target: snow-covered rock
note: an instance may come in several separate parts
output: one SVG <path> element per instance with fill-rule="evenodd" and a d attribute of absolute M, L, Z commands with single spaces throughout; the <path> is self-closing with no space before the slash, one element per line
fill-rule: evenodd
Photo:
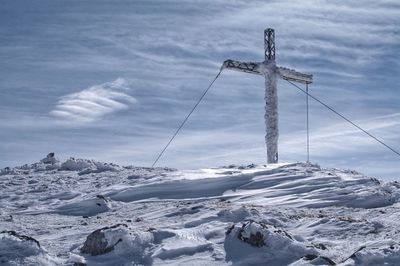
<path fill-rule="evenodd" d="M 38 162 L 31 164 L 26 164 L 21 166 L 13 167 L 15 168 L 6 167 L 2 169 L 0 169 L 0 177 L 1 175 L 24 174 L 28 174 L 31 172 L 37 172 L 54 170 L 58 170 L 60 167 L 60 163 L 58 159 L 56 158 L 54 153 L 49 153 L 46 157 L 42 159 Z"/>
<path fill-rule="evenodd" d="M 0 264 L 3 265 L 57 265 L 57 260 L 48 255 L 46 251 L 42 249 L 39 242 L 35 239 L 29 236 L 23 235 L 18 233 L 14 231 L 2 231 L 0 234 Z"/>
<path fill-rule="evenodd" d="M 145 250 L 154 240 L 153 234 L 151 232 L 130 230 L 126 224 L 117 224 L 115 225 L 106 227 L 96 230 L 89 235 L 80 250 L 84 254 L 95 256 L 107 254 L 107 257 L 102 256 L 101 260 L 112 261 L 121 263 L 128 262 L 139 264 L 150 263 L 151 259 Z M 86 261 L 94 263 L 99 262 L 100 259 L 86 256 Z"/>
<path fill-rule="evenodd" d="M 106 171 L 118 171 L 122 169 L 117 165 L 99 162 L 93 160 L 81 159 L 76 159 L 72 157 L 66 161 L 61 164 L 60 170 L 69 171 L 79 171 L 79 174 L 82 175 L 92 173 L 98 173 Z"/>
<path fill-rule="evenodd" d="M 129 233 L 126 228 L 127 228 L 127 224 L 119 224 L 108 227 L 106 227 L 96 230 L 89 235 L 84 243 L 82 249 L 81 247 L 81 252 L 84 253 L 89 254 L 93 256 L 105 254 L 110 252 L 114 249 L 116 245 L 123 241 Z"/>
<path fill-rule="evenodd" d="M 49 164 L 53 165 L 58 163 L 60 162 L 56 159 L 55 154 L 56 153 L 51 152 L 53 153 L 49 153 L 45 158 L 40 161 L 41 162 L 45 164 Z"/>
<path fill-rule="evenodd" d="M 224 245 L 226 252 L 226 258 L 234 264 L 247 265 L 286 265 L 295 261 L 307 255 L 311 254 L 316 256 L 317 252 L 311 248 L 307 248 L 305 244 L 299 242 L 283 229 L 268 225 L 262 222 L 250 221 L 232 225 L 227 231 Z"/>
<path fill-rule="evenodd" d="M 109 200 L 103 196 L 97 195 L 96 197 L 75 202 L 62 205 L 56 208 L 55 212 L 59 214 L 65 215 L 82 216 L 92 216 L 101 213 L 109 211 L 111 209 L 111 205 Z"/>

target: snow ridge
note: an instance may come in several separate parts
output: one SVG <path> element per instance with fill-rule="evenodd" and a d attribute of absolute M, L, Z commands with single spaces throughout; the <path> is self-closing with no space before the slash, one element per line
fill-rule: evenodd
<path fill-rule="evenodd" d="M 196 170 L 180 171 L 168 168 L 149 168 L 119 165 L 88 160 L 71 158 L 61 163 L 50 153 L 46 158 L 34 164 L 2 169 L 0 173 L 0 263 L 15 265 L 34 263 L 41 265 L 87 264 L 92 265 L 126 264 L 159 265 L 288 265 L 327 265 L 331 264 L 354 265 L 396 265 L 400 259 L 400 246 L 397 241 L 400 217 L 399 206 L 399 182 L 383 182 L 350 170 L 325 169 L 315 164 L 300 163 L 265 165 L 231 166 Z M 105 245 L 95 241 L 106 241 L 105 253 L 86 253 L 81 250 L 89 235 L 102 229 L 104 239 L 90 238 L 94 247 Z M 9 232 L 27 236 L 19 238 Z M 29 241 L 30 237 L 38 241 L 38 245 L 33 241 Z"/>

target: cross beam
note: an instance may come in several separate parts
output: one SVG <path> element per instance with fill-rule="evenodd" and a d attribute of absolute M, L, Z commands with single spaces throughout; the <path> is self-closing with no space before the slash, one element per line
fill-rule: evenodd
<path fill-rule="evenodd" d="M 260 66 L 266 62 L 242 62 L 234 60 L 229 59 L 223 62 L 223 68 L 237 71 L 260 75 L 264 76 L 265 74 Z M 278 75 L 281 79 L 288 80 L 305 84 L 309 84 L 312 83 L 312 75 L 308 74 L 304 74 L 288 68 L 282 67 L 276 67 L 276 71 Z"/>
<path fill-rule="evenodd" d="M 273 29 L 269 28 L 264 31 L 264 39 L 265 61 L 261 62 L 242 62 L 228 59 L 222 64 L 222 69 L 228 69 L 253 74 L 265 76 L 265 99 L 266 103 L 265 112 L 266 134 L 265 138 L 267 149 L 267 163 L 278 163 L 278 137 L 279 133 L 278 126 L 278 105 L 276 79 L 278 77 L 282 79 L 305 84 L 310 84 L 313 80 L 313 75 L 301 73 L 292 69 L 281 67 L 277 67 L 275 61 L 275 34 Z"/>

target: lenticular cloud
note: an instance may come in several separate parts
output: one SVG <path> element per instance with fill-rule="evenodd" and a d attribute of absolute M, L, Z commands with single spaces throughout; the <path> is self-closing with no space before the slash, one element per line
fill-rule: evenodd
<path fill-rule="evenodd" d="M 54 117 L 61 120 L 75 122 L 90 122 L 102 119 L 105 115 L 120 111 L 129 108 L 130 105 L 136 102 L 136 99 L 128 94 L 130 90 L 128 82 L 124 78 L 119 78 L 114 81 L 101 84 L 90 87 L 79 92 L 68 94 L 61 97 L 54 109 L 49 113 Z"/>

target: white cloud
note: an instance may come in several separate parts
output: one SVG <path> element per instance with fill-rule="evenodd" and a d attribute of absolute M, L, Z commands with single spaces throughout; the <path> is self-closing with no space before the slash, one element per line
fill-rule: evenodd
<path fill-rule="evenodd" d="M 201 3 L 173 0 L 155 10 L 152 3 L 131 2 L 122 5 L 125 12 L 121 12 L 110 2 L 105 2 L 90 10 L 74 7 L 74 12 L 60 13 L 69 20 L 61 24 L 52 22 L 59 20 L 59 14 L 50 14 L 39 26 L 21 19 L 18 24 L 10 24 L 8 39 L 12 41 L 4 47 L 3 89 L 12 88 L 2 95 L 0 124 L 7 143 L 23 141 L 23 151 L 31 144 L 42 150 L 44 145 L 35 143 L 38 139 L 57 147 L 61 145 L 59 139 L 69 136 L 70 141 L 62 151 L 68 156 L 75 153 L 104 160 L 149 165 L 198 98 L 225 59 L 262 61 L 263 57 L 263 29 L 269 26 L 276 29 L 277 64 L 315 75 L 314 82 L 310 89 L 313 94 L 350 118 L 356 118 L 358 123 L 399 150 L 398 125 L 399 117 L 375 118 L 381 114 L 398 112 L 399 95 L 395 89 L 398 82 L 398 63 L 394 55 L 398 54 L 400 11 L 399 2 L 395 0 L 334 2 L 326 0 L 288 1 L 207 0 Z M 235 162 L 263 162 L 265 158 L 264 129 L 264 78 L 226 70 L 216 83 L 159 163 L 174 167 L 196 167 Z M 333 166 L 350 157 L 377 159 L 377 154 L 388 157 L 393 169 L 399 169 L 397 158 L 363 133 L 320 110 L 310 101 L 312 158 L 323 164 L 331 161 Z M 305 148 L 304 115 L 304 95 L 282 80 L 278 85 L 281 123 L 280 154 L 282 161 L 304 159 Z M 135 94 L 133 99 L 125 81 L 121 79 L 85 89 L 76 81 L 99 85 L 99 73 L 106 76 L 124 75 L 135 81 Z M 69 125 L 91 125 L 77 137 L 70 135 Z M 58 95 L 64 95 L 55 103 L 52 96 L 41 97 L 43 90 L 50 88 Z M 20 27 L 30 29 L 32 39 L 21 46 L 20 42 L 28 37 L 20 35 Z M 14 154 L 19 161 L 22 153 L 2 146 L 0 154 Z M 135 109 L 135 116 L 124 116 L 130 106 Z M 47 106 L 54 107 L 50 114 L 54 119 L 49 122 Z M 22 133 L 41 132 L 26 139 Z M 134 108 L 135 97 L 140 101 L 142 108 Z M 106 123 L 91 123 L 111 116 Z M 24 75 L 20 75 L 22 65 L 24 69 L 32 68 Z M 367 172 L 376 167 L 367 165 L 362 170 Z M 69 121 L 65 127 L 60 127 L 60 122 Z M 64 91 L 66 86 L 77 90 Z M 79 23 L 83 17 L 88 23 Z M 51 141 L 49 132 L 55 132 Z M 355 166 L 349 162 L 346 167 Z M 368 117 L 376 117 L 369 122 Z"/>
<path fill-rule="evenodd" d="M 390 150 L 387 150 L 377 142 L 367 135 L 346 122 L 341 122 L 325 127 L 320 127 L 310 131 L 311 151 L 317 156 L 331 156 L 339 154 L 356 155 L 370 151 L 378 151 L 388 155 L 392 155 Z M 370 133 L 377 137 L 382 141 L 394 147 L 391 148 L 399 149 L 396 144 L 397 134 L 400 127 L 400 113 L 394 113 L 389 115 L 379 116 L 355 122 L 360 126 Z M 284 140 L 281 143 L 282 150 L 290 154 L 298 155 L 304 153 L 305 131 L 304 134 L 298 132 L 284 136 Z"/>
<path fill-rule="evenodd" d="M 128 82 L 121 78 L 119 78 L 114 81 L 96 85 L 78 92 L 62 96 L 55 107 L 50 113 L 51 115 L 60 120 L 70 122 L 75 122 L 82 123 L 91 122 L 102 119 L 106 115 L 126 109 L 130 108 L 130 105 L 136 103 L 136 99 L 128 94 L 130 90 Z"/>

